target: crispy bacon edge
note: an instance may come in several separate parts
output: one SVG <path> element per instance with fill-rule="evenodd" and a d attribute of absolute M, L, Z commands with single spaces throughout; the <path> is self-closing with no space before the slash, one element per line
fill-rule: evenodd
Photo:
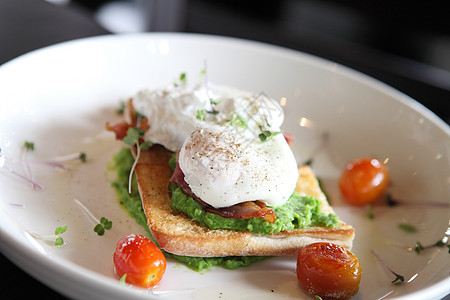
<path fill-rule="evenodd" d="M 128 129 L 133 128 L 138 128 L 139 130 L 144 132 L 148 130 L 150 127 L 148 123 L 148 119 L 139 115 L 136 111 L 132 103 L 131 97 L 125 104 L 124 112 L 125 120 L 114 125 L 110 125 L 107 121 L 105 125 L 106 130 L 114 132 L 117 140 L 122 140 L 127 134 Z"/>

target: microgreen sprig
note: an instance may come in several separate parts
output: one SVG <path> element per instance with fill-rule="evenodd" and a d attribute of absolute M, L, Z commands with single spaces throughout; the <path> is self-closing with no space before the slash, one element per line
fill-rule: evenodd
<path fill-rule="evenodd" d="M 201 74 L 204 78 L 205 94 L 206 92 L 207 100 L 208 98 L 211 106 L 211 110 L 207 112 L 209 113 L 216 114 L 219 112 L 215 110 L 215 105 L 217 105 L 219 101 L 218 99 L 213 99 L 211 96 L 210 98 L 208 82 L 207 62 L 205 59 L 204 61 L 204 67 L 201 72 Z"/>
<path fill-rule="evenodd" d="M 70 170 L 70 167 L 67 166 L 62 163 L 73 161 L 77 161 L 78 160 L 82 162 L 87 162 L 87 154 L 84 152 L 76 152 L 78 153 L 74 153 L 66 155 L 50 158 L 44 161 L 30 161 L 22 160 L 8 159 L 8 161 L 15 162 L 15 163 L 19 162 L 23 162 L 28 163 L 31 165 L 34 164 L 52 167 L 52 168 L 66 170 Z M 5 162 L 7 160 L 4 156 L 0 155 L 0 158 L 1 156 Z M 0 168 L 4 166 L 0 164 Z"/>
<path fill-rule="evenodd" d="M 263 142 L 267 141 L 271 139 L 275 136 L 283 132 L 280 131 L 274 132 L 268 130 L 264 130 L 260 124 L 259 128 L 261 132 L 259 135 L 259 138 L 261 142 Z"/>
<path fill-rule="evenodd" d="M 40 189 L 44 188 L 33 180 L 17 172 L 6 165 L 6 162 L 7 160 L 5 156 L 1 154 L 1 147 L 0 150 L 0 169 L 2 169 L 2 168 L 6 170 L 12 174 L 29 183 L 34 187 L 36 187 Z"/>
<path fill-rule="evenodd" d="M 153 145 L 151 141 L 146 141 L 140 144 L 140 137 L 144 135 L 144 132 L 139 130 L 138 128 L 128 128 L 127 135 L 123 138 L 123 142 L 131 146 L 136 146 L 137 150 L 137 152 L 136 157 L 131 169 L 129 177 L 129 193 L 131 193 L 131 186 L 133 173 L 138 161 L 140 156 L 141 150 L 147 150 Z"/>
<path fill-rule="evenodd" d="M 83 162 L 87 162 L 87 154 L 83 152 L 81 152 L 79 156 L 80 161 Z"/>
<path fill-rule="evenodd" d="M 32 184 L 34 190 L 42 188 L 38 185 L 37 185 L 33 179 L 33 178 L 30 165 L 28 161 L 27 154 L 29 152 L 34 151 L 35 147 L 34 148 L 34 143 L 29 141 L 25 141 L 24 144 L 25 150 L 24 159 L 25 163 L 28 173 L 30 181 Z"/>
<path fill-rule="evenodd" d="M 55 241 L 55 246 L 60 246 L 64 244 L 64 242 L 63 238 L 58 235 L 60 235 L 67 231 L 67 227 L 68 226 L 64 225 L 56 228 L 54 233 L 57 237 Z"/>
<path fill-rule="evenodd" d="M 414 247 L 410 247 L 406 248 L 406 250 L 415 252 L 418 254 L 422 253 L 424 250 L 436 247 L 440 247 L 447 246 L 449 249 L 449 254 L 450 252 L 450 248 L 448 244 L 448 239 L 447 237 L 443 237 L 445 238 L 439 240 L 435 243 L 428 245 L 424 246 L 418 241 Z"/>
<path fill-rule="evenodd" d="M 197 119 L 201 121 L 204 121 L 205 119 L 205 115 L 206 111 L 203 109 L 199 109 L 198 111 L 197 109 L 196 118 Z"/>
<path fill-rule="evenodd" d="M 95 232 L 100 236 L 102 236 L 105 232 L 105 230 L 110 230 L 112 227 L 112 221 L 111 221 L 104 217 L 102 217 L 99 222 L 94 228 L 94 232 Z"/>
<path fill-rule="evenodd" d="M 33 142 L 25 141 L 24 144 L 25 149 L 28 151 L 34 151 L 34 144 Z"/>
<path fill-rule="evenodd" d="M 126 280 L 127 276 L 127 273 L 125 273 L 121 278 L 120 276 L 119 282 L 121 285 L 126 286 L 130 285 L 131 287 L 131 284 L 128 284 Z M 160 294 L 171 293 L 166 291 L 156 292 L 152 290 L 152 289 L 148 289 L 148 293 L 152 295 L 156 295 Z"/>
<path fill-rule="evenodd" d="M 186 84 L 187 82 L 187 74 L 184 72 L 182 72 L 179 76 L 179 77 L 174 79 L 173 82 L 173 84 L 175 87 L 182 84 Z"/>
<path fill-rule="evenodd" d="M 82 162 L 87 162 L 87 154 L 84 152 L 76 152 L 78 153 L 74 153 L 62 156 L 58 156 L 53 158 L 46 161 L 46 164 L 56 167 L 65 168 L 61 163 L 66 162 L 74 161 L 78 160 Z"/>
<path fill-rule="evenodd" d="M 126 284 L 126 280 L 127 274 L 126 272 L 120 279 L 120 283 L 124 285 Z"/>
<path fill-rule="evenodd" d="M 32 236 L 37 239 L 39 239 L 45 241 L 51 242 L 56 246 L 61 246 L 65 243 L 63 239 L 60 235 L 67 231 L 67 225 L 63 225 L 56 228 L 53 235 L 43 235 L 35 232 L 29 231 L 25 231 L 27 232 Z"/>
<path fill-rule="evenodd" d="M 181 83 L 185 84 L 187 80 L 187 78 L 186 73 L 182 72 L 184 73 L 181 73 L 179 79 Z"/>
<path fill-rule="evenodd" d="M 206 114 L 210 114 L 215 115 L 219 113 L 219 111 L 213 110 L 209 111 L 204 109 L 198 109 L 196 113 L 196 119 L 200 120 L 201 121 L 205 121 L 206 117 Z"/>
<path fill-rule="evenodd" d="M 398 228 L 408 233 L 412 233 L 417 232 L 417 230 L 415 226 L 411 224 L 407 223 L 400 223 L 399 225 L 398 223 Z"/>
<path fill-rule="evenodd" d="M 112 221 L 109 220 L 105 217 L 101 217 L 100 220 L 95 217 L 89 210 L 86 206 L 77 199 L 73 199 L 82 209 L 96 224 L 93 230 L 95 232 L 100 236 L 104 235 L 105 231 L 106 230 L 110 230 L 112 227 Z"/>
<path fill-rule="evenodd" d="M 37 186 L 40 189 L 44 188 L 43 187 L 37 183 L 23 175 L 10 168 L 6 165 L 6 158 L 2 155 L 0 153 L 0 169 L 2 168 L 6 170 L 12 174 L 29 183 L 33 185 L 33 186 Z"/>
<path fill-rule="evenodd" d="M 239 114 L 234 114 L 233 113 L 232 118 L 229 122 L 229 123 L 231 126 L 235 126 L 235 125 L 240 127 L 244 129 L 248 128 L 247 127 L 247 122 L 244 117 L 243 117 Z"/>
<path fill-rule="evenodd" d="M 392 281 L 391 280 L 391 284 L 401 284 L 405 281 L 404 276 L 401 275 L 397 273 L 391 268 L 387 265 L 385 261 L 373 250 L 371 250 L 371 253 L 375 256 L 379 263 L 395 276 L 397 277 Z"/>

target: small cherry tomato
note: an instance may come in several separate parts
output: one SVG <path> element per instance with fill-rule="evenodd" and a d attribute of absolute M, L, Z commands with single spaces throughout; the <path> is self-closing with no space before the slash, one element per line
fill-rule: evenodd
<path fill-rule="evenodd" d="M 159 283 L 166 269 L 166 260 L 160 249 L 151 241 L 142 235 L 131 234 L 122 238 L 117 244 L 113 259 L 116 273 L 120 278 L 126 274 L 125 281 L 130 284 L 146 288 L 154 287 Z"/>
<path fill-rule="evenodd" d="M 352 297 L 358 292 L 361 276 L 361 268 L 358 260 L 353 253 L 346 249 L 337 245 L 330 243 L 320 242 L 306 246 L 300 250 L 297 259 L 297 277 L 301 285 L 307 293 L 329 299 L 344 299 Z"/>
<path fill-rule="evenodd" d="M 339 186 L 342 194 L 349 203 L 355 205 L 362 205 L 371 203 L 383 195 L 387 188 L 389 183 L 389 172 L 387 167 L 380 161 L 374 158 L 361 158 L 353 161 L 347 164 L 342 174 L 339 182 Z"/>

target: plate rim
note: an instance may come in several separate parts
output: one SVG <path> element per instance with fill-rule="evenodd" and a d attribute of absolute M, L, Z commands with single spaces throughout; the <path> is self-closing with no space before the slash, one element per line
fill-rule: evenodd
<path fill-rule="evenodd" d="M 22 61 L 46 51 L 57 51 L 62 48 L 71 46 L 82 43 L 93 43 L 101 41 L 124 39 L 140 39 L 153 38 L 176 39 L 186 38 L 192 40 L 198 39 L 201 40 L 211 40 L 220 42 L 240 44 L 246 47 L 260 47 L 265 51 L 269 51 L 272 53 L 283 52 L 293 58 L 302 59 L 322 68 L 326 66 L 333 68 L 333 71 L 369 86 L 389 95 L 416 111 L 419 111 L 436 125 L 446 132 L 450 137 L 450 125 L 448 124 L 427 107 L 415 99 L 403 92 L 379 79 L 347 66 L 319 56 L 302 51 L 260 41 L 222 35 L 218 35 L 202 33 L 159 32 L 144 32 L 140 33 L 127 33 L 107 34 L 69 40 L 36 49 L 18 56 L 0 65 L 0 72 Z"/>
<path fill-rule="evenodd" d="M 56 51 L 82 43 L 109 42 L 109 40 L 128 39 L 152 39 L 157 38 L 174 39 L 185 38 L 193 41 L 197 39 L 239 44 L 246 48 L 262 47 L 268 53 L 282 53 L 290 55 L 290 58 L 299 57 L 303 60 L 309 60 L 313 63 L 322 67 L 333 66 L 334 71 L 377 89 L 391 96 L 421 114 L 446 133 L 450 138 L 450 126 L 429 109 L 416 100 L 393 87 L 373 77 L 351 68 L 324 58 L 300 51 L 263 42 L 225 36 L 191 33 L 164 33 L 158 32 L 148 33 L 118 34 L 109 34 L 76 39 L 51 45 L 28 52 L 0 65 L 0 73 L 7 72 L 9 68 L 14 68 L 15 64 L 21 63 L 30 57 L 34 57 L 49 51 Z M 62 277 L 67 276 L 71 278 L 76 278 L 93 287 L 106 284 L 105 288 L 113 289 L 119 295 L 130 296 L 129 289 L 118 285 L 115 280 L 66 260 L 62 263 L 44 255 L 25 245 L 10 234 L 2 227 L 0 227 L 0 240 L 8 242 L 6 246 L 0 243 L 1 252 L 18 266 L 18 255 L 26 258 L 39 265 L 50 267 L 54 273 Z M 450 278 L 445 278 L 440 281 L 410 294 L 395 299 L 413 299 L 412 297 L 419 299 L 425 295 L 435 297 L 445 296 L 444 289 L 440 294 L 435 286 L 450 285 Z M 65 289 L 51 282 L 45 281 L 27 270 L 30 275 L 56 290 L 65 294 Z M 7 215 L 7 212 L 1 209 L 0 214 Z M 150 295 L 146 294 L 144 298 L 149 299 Z M 75 269 L 75 275 L 71 274 Z"/>

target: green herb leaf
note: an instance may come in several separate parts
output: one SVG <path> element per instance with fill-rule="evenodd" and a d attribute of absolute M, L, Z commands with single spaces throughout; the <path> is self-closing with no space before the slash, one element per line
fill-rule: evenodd
<path fill-rule="evenodd" d="M 184 72 L 182 73 L 177 77 L 173 79 L 173 84 L 175 87 L 181 84 L 186 84 L 187 82 L 187 74 Z"/>
<path fill-rule="evenodd" d="M 205 119 L 205 113 L 207 112 L 203 109 L 199 109 L 198 111 L 197 109 L 196 119 L 201 120 L 199 121 L 204 121 Z"/>
<path fill-rule="evenodd" d="M 122 101 L 119 103 L 119 107 L 116 111 L 117 114 L 119 115 L 123 115 L 125 110 L 125 108 L 126 106 L 124 101 Z"/>
<path fill-rule="evenodd" d="M 106 230 L 110 230 L 112 227 L 112 222 L 107 219 L 108 218 L 102 217 L 100 220 L 99 224 L 97 224 L 94 228 L 94 232 L 95 232 L 100 236 L 104 235 L 105 231 Z"/>
<path fill-rule="evenodd" d="M 145 151 L 146 150 L 147 150 L 154 145 L 153 144 L 151 141 L 146 141 L 144 142 L 140 145 L 140 148 Z"/>
<path fill-rule="evenodd" d="M 260 141 L 263 142 L 267 140 L 267 136 L 262 133 L 260 134 L 259 135 Z"/>
<path fill-rule="evenodd" d="M 34 151 L 34 144 L 33 142 L 25 141 L 24 144 L 24 148 L 25 146 L 26 150 Z"/>
<path fill-rule="evenodd" d="M 219 100 L 211 98 L 210 99 L 210 104 L 215 105 L 217 105 L 219 102 Z"/>
<path fill-rule="evenodd" d="M 100 222 L 104 227 L 106 230 L 110 230 L 112 227 L 112 221 L 111 221 L 104 217 L 103 216 L 100 220 Z"/>
<path fill-rule="evenodd" d="M 65 232 L 66 232 L 67 228 L 67 225 L 62 225 L 64 226 L 60 226 L 55 229 L 55 235 L 59 235 Z"/>
<path fill-rule="evenodd" d="M 55 241 L 55 246 L 60 246 L 64 244 L 64 241 L 62 237 L 57 237 Z"/>
<path fill-rule="evenodd" d="M 105 231 L 105 230 L 102 224 L 97 224 L 94 228 L 94 232 L 95 232 L 100 236 L 104 235 Z"/>
<path fill-rule="evenodd" d="M 231 126 L 235 126 L 236 125 L 244 129 L 248 128 L 247 127 L 247 122 L 244 117 L 243 117 L 239 114 L 234 114 L 233 113 L 232 118 L 229 123 Z"/>
<path fill-rule="evenodd" d="M 397 274 L 396 273 L 396 278 L 390 283 L 395 284 L 400 284 L 404 282 L 405 280 L 404 281 L 404 276 Z"/>
<path fill-rule="evenodd" d="M 445 238 L 443 239 L 442 239 L 438 241 L 433 245 L 437 247 L 441 247 L 448 244 L 445 242 L 448 240 Z"/>
<path fill-rule="evenodd" d="M 86 153 L 82 152 L 81 152 L 79 156 L 79 160 L 80 158 L 81 162 L 85 162 L 87 161 L 87 157 Z"/>
<path fill-rule="evenodd" d="M 259 128 L 261 131 L 261 133 L 259 135 L 260 141 L 263 142 L 267 141 L 268 140 L 281 133 L 281 131 L 276 132 L 272 132 L 268 130 L 263 130 L 262 126 L 259 126 Z"/>
<path fill-rule="evenodd" d="M 410 224 L 406 223 L 402 223 L 398 225 L 398 228 L 404 231 L 409 233 L 413 233 L 417 231 L 416 227 Z"/>
<path fill-rule="evenodd" d="M 132 146 L 138 143 L 140 135 L 140 132 L 138 128 L 136 128 L 132 127 L 134 128 L 129 128 L 127 131 L 127 135 L 123 138 L 123 142 L 128 145 Z"/>
<path fill-rule="evenodd" d="M 314 158 L 311 158 L 307 160 L 303 163 L 303 165 L 312 166 L 314 160 L 312 159 Z"/>
<path fill-rule="evenodd" d="M 448 239 L 447 237 L 443 237 L 445 238 L 441 239 L 436 242 L 435 243 L 424 246 L 419 242 L 417 242 L 415 247 L 414 248 L 410 248 L 408 249 L 413 250 L 418 254 L 419 254 L 423 251 L 430 248 L 437 247 L 441 247 L 445 246 L 449 247 L 449 251 L 450 249 L 450 248 L 448 244 Z M 450 254 L 450 251 L 449 252 Z"/>
<path fill-rule="evenodd" d="M 186 73 L 182 72 L 184 73 L 181 73 L 179 78 L 180 82 L 185 83 L 186 83 L 187 79 L 187 77 Z"/>
<path fill-rule="evenodd" d="M 322 298 L 320 296 L 316 295 L 315 294 L 315 299 L 318 300 L 322 300 Z"/>
<path fill-rule="evenodd" d="M 417 242 L 415 248 L 414 246 L 414 251 L 418 254 L 420 254 L 424 249 L 423 245 L 419 242 Z"/>
<path fill-rule="evenodd" d="M 67 229 L 67 225 L 63 225 L 56 228 L 54 234 L 57 236 L 55 240 L 55 246 L 60 246 L 64 244 L 64 241 L 62 237 L 58 236 L 59 235 L 63 234 Z"/>
<path fill-rule="evenodd" d="M 120 279 L 120 283 L 122 284 L 126 284 L 126 280 L 127 274 L 126 272 Z"/>

